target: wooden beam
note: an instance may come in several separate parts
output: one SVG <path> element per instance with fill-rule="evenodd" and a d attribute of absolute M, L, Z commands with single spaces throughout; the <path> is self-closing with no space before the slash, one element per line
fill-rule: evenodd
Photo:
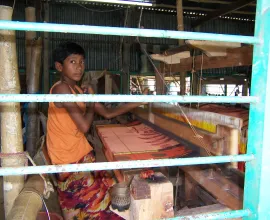
<path fill-rule="evenodd" d="M 230 5 L 225 6 L 221 9 L 208 14 L 207 16 L 201 18 L 196 20 L 192 25 L 194 27 L 196 27 L 207 21 L 209 21 L 219 17 L 227 14 L 233 11 L 235 11 L 251 3 L 252 2 L 254 2 L 254 0 L 238 0 L 237 2 L 229 4 Z"/>
<path fill-rule="evenodd" d="M 223 80 L 222 80 L 219 78 L 208 78 L 202 81 L 202 84 L 234 84 L 243 85 L 246 81 L 245 82 L 246 77 L 233 76 L 233 77 L 231 76 L 227 76 L 229 77 L 223 77 Z"/>
<path fill-rule="evenodd" d="M 150 55 L 153 60 L 155 60 L 163 62 L 167 64 L 175 64 L 179 63 L 181 59 L 187 58 L 190 57 L 190 51 L 183 51 L 185 52 L 181 52 L 173 55 L 167 56 L 166 56 L 162 54 L 154 54 Z"/>
<path fill-rule="evenodd" d="M 219 140 L 222 140 L 222 138 L 218 136 L 202 130 L 197 130 L 198 134 L 203 137 L 204 141 L 204 144 L 199 138 L 195 137 L 195 136 L 191 128 L 187 124 L 177 121 L 171 120 L 159 115 L 147 112 L 150 110 L 141 108 L 136 108 L 131 111 L 132 113 L 141 119 L 148 121 L 162 129 L 169 132 L 190 144 L 192 144 L 201 148 L 202 149 L 201 154 L 205 156 L 205 151 L 203 150 L 206 144 L 206 146 L 208 151 L 215 155 L 221 155 L 221 152 L 223 152 L 223 145 L 219 144 Z M 212 147 L 213 143 L 217 143 L 216 147 L 214 148 Z"/>
<path fill-rule="evenodd" d="M 231 209 L 221 204 L 215 204 L 211 205 L 205 206 L 193 208 L 190 209 L 180 210 L 176 212 L 175 216 L 185 216 L 201 214 L 207 214 L 213 212 L 219 212 L 230 211 Z"/>
<path fill-rule="evenodd" d="M 193 48 L 199 49 L 209 57 L 226 56 L 227 54 L 227 49 L 238 48 L 242 47 L 241 46 L 241 43 L 235 42 L 217 42 L 213 41 L 197 40 L 186 40 L 186 44 Z"/>
<path fill-rule="evenodd" d="M 219 202 L 234 210 L 238 210 L 243 208 L 243 191 L 240 187 L 233 183 L 224 176 L 219 175 L 218 173 L 212 170 L 211 169 L 206 171 L 199 168 L 195 166 L 190 166 L 192 167 L 180 167 L 188 176 L 204 188 L 209 192 L 216 197 Z"/>
<path fill-rule="evenodd" d="M 204 55 L 202 69 L 206 69 L 221 68 L 239 66 L 247 66 L 252 65 L 252 58 L 253 48 L 250 46 L 246 46 L 244 47 L 232 49 L 227 49 L 227 56 L 221 57 L 208 57 Z M 189 57 L 191 58 L 182 59 L 180 63 L 179 64 L 167 65 L 163 63 L 161 63 L 160 70 L 164 70 L 164 64 L 165 66 L 165 71 L 174 73 L 177 72 L 191 71 L 192 70 L 193 62 L 193 57 Z M 196 56 L 194 60 L 194 70 L 200 70 L 201 68 L 202 60 L 202 56 Z"/>
<path fill-rule="evenodd" d="M 162 54 L 165 56 L 169 56 L 177 54 L 183 52 L 190 51 L 190 49 L 187 45 L 183 45 L 178 47 L 172 48 L 171 48 L 167 50 Z"/>

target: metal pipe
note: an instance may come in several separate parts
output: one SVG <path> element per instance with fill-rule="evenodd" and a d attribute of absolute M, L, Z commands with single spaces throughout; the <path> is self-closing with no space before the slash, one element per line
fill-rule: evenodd
<path fill-rule="evenodd" d="M 76 164 L 55 165 L 41 166 L 24 167 L 12 168 L 0 168 L 0 176 L 20 175 L 33 174 L 53 173 L 72 172 L 88 171 L 105 170 L 111 170 L 126 169 L 137 168 L 154 167 L 177 166 L 195 165 L 202 164 L 210 164 L 223 163 L 243 161 L 250 161 L 254 159 L 253 155 L 244 154 L 242 155 L 219 156 L 205 157 L 182 158 L 172 159 L 148 160 L 129 161 L 111 162 L 92 163 Z"/>
<path fill-rule="evenodd" d="M 66 94 L 9 94 L 0 94 L 0 103 L 9 102 L 150 102 L 172 102 L 177 103 L 175 102 L 184 103 L 258 103 L 258 98 L 254 96 L 241 97 L 219 96 L 193 96 L 161 95 L 90 95 L 82 94 L 80 95 Z"/>
<path fill-rule="evenodd" d="M 244 209 L 251 209 L 252 215 L 247 219 L 251 220 L 260 219 L 270 219 L 269 203 L 270 193 L 269 187 L 270 179 L 269 171 L 270 163 L 270 103 L 270 37 L 269 33 L 270 29 L 270 0 L 258 0 L 257 4 L 255 30 L 255 36 L 259 38 L 261 43 L 254 46 L 251 85 L 251 95 L 260 97 L 260 102 L 255 104 L 250 104 L 248 132 L 248 139 L 247 152 L 253 154 L 256 159 L 252 162 L 246 164 L 244 195 Z"/>
<path fill-rule="evenodd" d="M 251 44 L 259 44 L 259 38 L 257 37 L 246 36 L 232 35 L 219 34 L 203 33 L 196 32 L 176 31 L 149 29 L 127 28 L 114 27 L 100 26 L 78 25 L 63 24 L 45 23 L 28 22 L 10 21 L 0 21 L 0 29 L 12 30 L 29 31 L 55 32 L 68 33 L 95 34 L 104 35 L 127 36 L 149 37 L 160 38 L 182 39 L 199 40 L 224 41 L 229 42 L 237 42 Z"/>
<path fill-rule="evenodd" d="M 213 213 L 201 214 L 186 216 L 181 216 L 173 218 L 167 219 L 170 220 L 206 220 L 210 220 L 227 219 L 236 218 L 247 217 L 251 214 L 250 210 L 246 209 L 244 210 L 240 210 L 221 212 Z"/>

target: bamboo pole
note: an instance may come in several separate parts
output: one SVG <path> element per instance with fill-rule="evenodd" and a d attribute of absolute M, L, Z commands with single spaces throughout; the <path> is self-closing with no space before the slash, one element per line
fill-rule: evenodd
<path fill-rule="evenodd" d="M 16 46 L 15 31 L 4 30 L 0 30 L 0 52 L 1 56 L 0 63 L 0 93 L 5 94 L 13 94 L 20 93 L 20 85 L 19 80 L 17 59 L 16 50 Z M 2 147 L 1 149 L 2 153 L 10 153 L 23 152 L 22 131 L 20 108 L 20 103 L 1 103 L 1 141 Z M 12 207 L 14 201 L 19 193 L 23 187 L 24 183 L 24 176 L 11 176 L 9 177 L 4 177 L 3 181 L 4 193 L 4 201 L 5 215 L 7 216 L 9 212 Z M 25 162 L 25 158 L 19 158 L 11 157 L 13 158 L 2 159 L 2 167 L 15 167 L 24 166 Z M 11 20 L 13 11 L 11 7 L 0 5 L 0 20 Z"/>
<path fill-rule="evenodd" d="M 38 213 L 42 207 L 42 198 L 44 190 L 44 182 L 42 178 L 38 175 L 34 175 L 30 177 L 29 177 L 22 191 L 16 199 L 12 208 L 9 214 L 6 219 L 9 220 L 36 220 L 37 218 Z"/>
<path fill-rule="evenodd" d="M 27 85 L 27 93 L 30 94 L 34 94 L 38 93 L 39 89 L 40 74 L 41 64 L 42 41 L 40 37 L 37 39 L 33 40 L 32 45 L 31 56 L 31 60 L 28 80 Z M 38 115 L 38 103 L 29 103 L 27 108 L 28 116 L 26 131 L 27 136 L 26 149 L 30 155 L 30 156 L 34 156 L 36 152 L 36 145 L 39 137 L 38 136 L 38 128 L 39 124 Z"/>
<path fill-rule="evenodd" d="M 26 56 L 26 82 L 28 81 L 31 65 L 31 54 L 32 42 L 36 37 L 36 32 L 34 31 L 26 31 L 25 34 L 25 38 Z M 33 7 L 26 7 L 25 10 L 25 20 L 28 22 L 36 22 L 35 8 Z"/>

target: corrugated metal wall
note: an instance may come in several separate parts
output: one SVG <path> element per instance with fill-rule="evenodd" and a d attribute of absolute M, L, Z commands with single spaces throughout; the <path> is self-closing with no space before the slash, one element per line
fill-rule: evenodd
<path fill-rule="evenodd" d="M 75 41 L 82 45 L 87 53 L 86 68 L 90 70 L 101 70 L 105 68 L 112 70 L 120 70 L 119 61 L 120 37 L 116 36 L 90 35 L 80 34 L 50 33 L 50 52 L 61 42 L 65 40 L 70 40 Z M 108 26 L 123 27 L 125 15 L 125 8 L 101 6 L 87 5 L 80 6 L 76 4 L 62 4 L 58 3 L 50 5 L 50 22 L 56 23 L 93 25 Z M 244 21 L 218 19 L 206 23 L 202 25 L 200 31 L 204 32 L 213 33 L 244 35 L 253 35 L 254 22 Z M 170 30 L 176 30 L 177 26 L 177 21 L 175 13 L 155 11 L 151 10 L 144 10 L 142 17 L 141 24 L 144 28 Z M 140 65 L 140 49 L 135 43 L 135 38 L 130 36 L 129 41 L 134 42 L 131 51 L 131 62 L 130 71 L 139 71 Z M 177 40 L 169 39 L 145 38 L 140 38 L 140 42 L 152 45 L 160 45 L 165 49 L 173 46 L 177 46 Z M 25 68 L 24 32 L 17 31 L 17 39 L 18 61 L 20 68 Z M 15 10 L 13 20 L 24 20 L 24 6 L 17 4 Z M 194 15 L 189 15 L 185 14 L 184 21 L 185 31 L 194 31 L 191 27 L 191 21 L 195 19 Z M 139 22 L 140 10 L 136 9 L 133 13 L 131 23 L 131 27 L 137 27 Z M 215 70 L 203 71 L 210 73 L 219 73 L 223 74 L 228 72 L 237 71 L 242 71 L 243 68 L 228 68 L 221 70 Z M 50 59 L 50 67 L 53 68 L 53 63 Z M 97 10 L 102 11 L 106 10 L 108 12 L 97 12 Z"/>

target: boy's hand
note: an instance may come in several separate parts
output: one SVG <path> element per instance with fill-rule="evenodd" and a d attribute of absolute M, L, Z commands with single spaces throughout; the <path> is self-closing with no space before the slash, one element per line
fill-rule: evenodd
<path fill-rule="evenodd" d="M 94 91 L 92 87 L 90 86 L 82 85 L 82 89 L 84 94 L 94 94 Z"/>

